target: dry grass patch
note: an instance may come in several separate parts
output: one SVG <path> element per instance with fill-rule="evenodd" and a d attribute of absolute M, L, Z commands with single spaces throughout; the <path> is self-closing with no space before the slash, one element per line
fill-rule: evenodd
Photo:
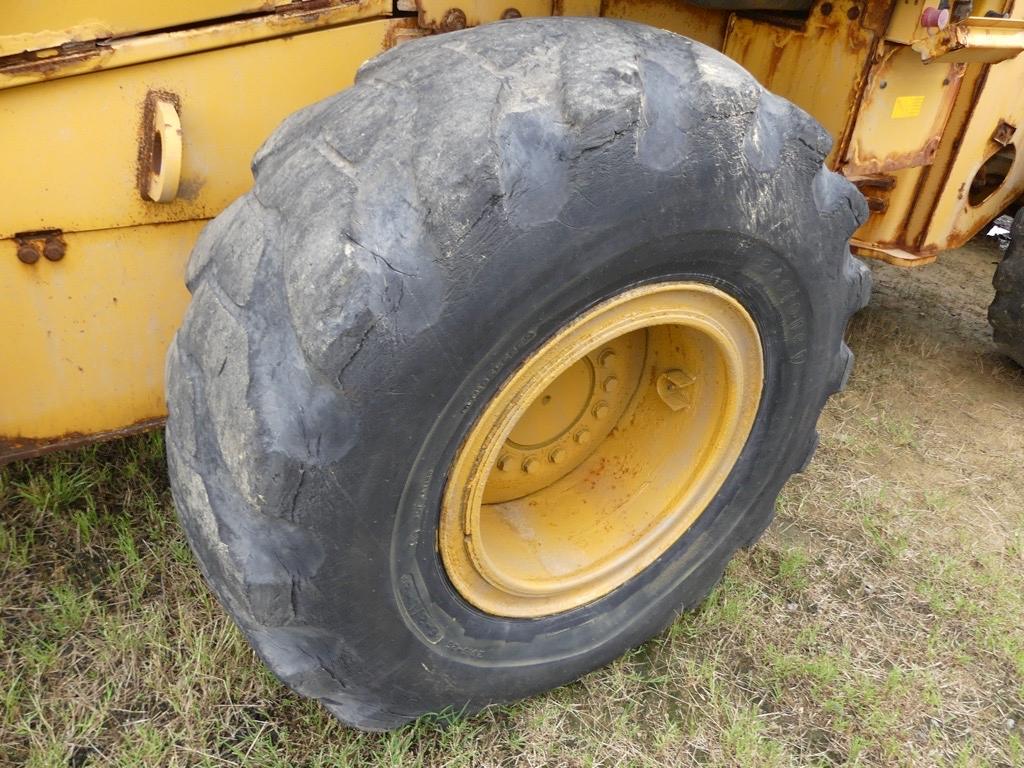
<path fill-rule="evenodd" d="M 875 302 L 854 321 L 849 338 L 859 360 L 849 390 L 831 401 L 821 422 L 822 447 L 808 471 L 788 484 L 777 505 L 777 520 L 757 547 L 738 556 L 706 604 L 624 659 L 550 694 L 468 718 L 439 714 L 387 735 L 360 734 L 341 727 L 315 705 L 292 696 L 263 669 L 201 581 L 171 510 L 158 434 L 16 464 L 0 470 L 0 764 L 36 766 L 239 765 L 266 766 L 629 766 L 704 765 L 1024 766 L 1024 376 L 990 353 L 983 313 L 996 251 L 984 242 L 945 257 L 938 267 L 910 274 L 879 266 Z"/>

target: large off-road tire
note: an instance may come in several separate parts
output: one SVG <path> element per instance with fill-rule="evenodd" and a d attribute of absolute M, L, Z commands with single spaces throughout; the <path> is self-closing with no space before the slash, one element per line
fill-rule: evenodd
<path fill-rule="evenodd" d="M 204 229 L 186 278 L 194 298 L 167 358 L 168 454 L 174 497 L 194 552 L 215 592 L 270 668 L 292 689 L 319 700 L 342 721 L 364 729 L 385 729 L 443 708 L 470 711 L 563 684 L 637 646 L 707 595 L 737 548 L 753 543 L 769 523 L 780 487 L 808 461 L 816 443 L 816 420 L 828 396 L 843 387 L 853 359 L 842 338 L 848 319 L 869 297 L 869 273 L 850 255 L 847 240 L 867 211 L 851 184 L 822 167 L 831 139 L 808 114 L 763 90 L 745 70 L 706 46 L 644 26 L 600 20 L 551 19 L 508 22 L 404 44 L 363 66 L 354 87 L 290 117 L 255 156 L 255 187 Z M 737 337 L 760 339 L 752 356 L 724 341 L 719 347 L 757 383 L 751 421 L 716 491 L 685 531 L 595 596 L 572 592 L 558 608 L 528 601 L 488 611 L 481 593 L 438 550 L 459 540 L 440 530 L 442 502 L 456 456 L 515 373 L 553 340 L 580 331 L 573 321 L 635 296 L 662 296 L 668 290 L 734 317 Z M 724 368 L 693 386 L 700 397 L 732 391 Z M 671 456 L 692 438 L 662 431 L 658 449 Z M 702 412 L 658 389 L 680 418 Z M 605 546 L 599 524 L 590 543 Z M 649 450 L 634 428 L 638 454 Z"/>
<path fill-rule="evenodd" d="M 995 297 L 988 310 L 988 318 L 993 330 L 993 336 L 999 350 L 1024 367 L 1024 206 L 1016 213 L 1011 226 L 1010 243 L 994 275 L 993 282 Z"/>

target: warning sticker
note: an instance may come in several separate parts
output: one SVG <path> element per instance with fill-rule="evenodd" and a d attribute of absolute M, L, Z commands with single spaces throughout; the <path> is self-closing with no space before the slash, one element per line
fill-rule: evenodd
<path fill-rule="evenodd" d="M 897 97 L 894 103 L 891 115 L 893 119 L 911 118 L 916 117 L 920 114 L 925 97 L 923 94 L 918 96 L 905 96 Z"/>

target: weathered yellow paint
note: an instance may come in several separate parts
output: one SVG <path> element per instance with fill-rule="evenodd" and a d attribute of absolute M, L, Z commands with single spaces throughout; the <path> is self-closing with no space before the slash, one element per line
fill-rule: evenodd
<path fill-rule="evenodd" d="M 0 56 L 4 56 L 56 46 L 70 42 L 89 41 L 133 34 L 147 30 L 160 29 L 248 12 L 269 10 L 279 3 L 274 0 L 187 0 L 146 2 L 142 0 L 59 0 L 55 3 L 36 0 L 5 0 L 0 17 Z"/>
<path fill-rule="evenodd" d="M 893 187 L 881 193 L 863 188 L 864 193 L 886 200 L 886 211 L 872 213 L 867 223 L 858 230 L 855 241 L 861 254 L 905 265 L 928 264 L 943 250 L 961 245 L 1024 193 L 1024 133 L 1019 129 L 1024 121 L 1024 102 L 1020 97 L 1024 81 L 1024 55 L 992 65 L 977 63 L 954 65 L 965 67 L 961 84 L 937 144 L 927 165 L 888 172 Z M 1002 186 L 980 205 L 970 205 L 968 198 L 971 181 L 981 164 L 1000 147 L 992 138 L 1001 121 L 1018 128 L 1011 139 L 1018 152 L 1018 158 Z M 950 65 L 934 62 L 926 64 L 917 62 L 918 55 L 909 48 L 902 48 L 910 73 Z M 975 13 L 1003 10 L 1002 0 L 988 0 L 975 4 Z M 892 139 L 879 135 L 879 148 L 899 140 L 898 130 Z M 1013 9 L 1013 18 L 1024 19 L 1024 4 Z"/>
<path fill-rule="evenodd" d="M 461 9 L 469 26 L 499 19 L 512 7 L 521 15 L 603 15 L 657 25 L 717 47 L 749 69 L 764 85 L 809 111 L 836 139 L 829 164 L 854 179 L 871 201 L 872 215 L 854 238 L 859 251 L 898 263 L 925 263 L 943 249 L 961 244 L 1024 191 L 1024 54 L 987 64 L 1016 51 L 1024 6 L 1001 0 L 975 0 L 975 15 L 1012 8 L 1012 20 L 977 19 L 941 37 L 920 28 L 920 14 L 928 0 L 817 0 L 806 17 L 709 11 L 675 0 L 401 0 L 397 7 L 420 13 L 392 21 L 392 0 L 333 0 L 323 3 L 246 0 L 169 3 L 70 0 L 57 4 L 16 0 L 0 13 L 0 234 L 0 360 L 15 360 L 23 374 L 3 377 L 0 460 L 14 439 L 48 440 L 74 433 L 109 432 L 162 416 L 161 356 L 185 303 L 180 272 L 202 220 L 214 216 L 250 186 L 249 161 L 256 148 L 286 115 L 350 85 L 358 65 L 388 46 L 443 27 L 449 9 Z M 159 190 L 160 203 L 147 200 L 153 125 L 144 124 L 146 103 L 158 97 L 173 106 L 181 124 L 180 178 L 176 194 Z M 15 234 L 62 230 L 69 248 L 62 261 L 24 265 L 15 258 Z M 1018 151 L 1002 187 L 975 206 L 968 200 L 971 178 L 1008 140 Z M 920 63 L 921 52 L 931 57 L 964 56 L 966 64 Z M 176 132 L 171 114 L 161 124 Z M 106 301 L 120 293 L 116 311 Z"/>
<path fill-rule="evenodd" d="M 730 15 L 728 12 L 692 6 L 678 0 L 605 0 L 600 14 L 610 18 L 621 18 L 669 30 L 696 40 L 721 51 L 725 38 L 726 26 Z"/>
<path fill-rule="evenodd" d="M 469 27 L 501 20 L 506 11 L 514 7 L 520 17 L 539 17 L 555 15 L 554 0 L 517 0 L 506 3 L 498 3 L 491 0 L 460 0 L 456 3 L 445 0 L 417 0 L 420 27 L 443 31 L 454 31 L 446 22 L 447 13 L 454 8 L 463 11 L 465 26 Z"/>
<path fill-rule="evenodd" d="M 188 55 L 203 51 L 247 44 L 278 37 L 302 34 L 342 24 L 391 14 L 391 0 L 353 0 L 335 5 L 311 8 L 305 3 L 284 6 L 274 13 L 170 32 L 161 32 L 105 41 L 101 45 L 81 47 L 60 53 L 57 57 L 34 60 L 2 62 L 0 69 L 0 89 L 15 87 L 28 84 Z M 315 78 L 315 67 L 309 67 L 307 73 Z M 372 30 L 363 30 L 372 38 Z"/>
<path fill-rule="evenodd" d="M 922 65 L 916 53 L 906 46 L 888 44 L 885 48 L 882 61 L 874 67 L 862 99 L 844 161 L 844 172 L 850 176 L 886 173 L 902 168 L 929 164 L 934 156 L 960 86 L 964 65 L 952 64 Z"/>
<path fill-rule="evenodd" d="M 966 125 L 961 135 L 948 136 L 950 164 L 945 177 L 940 177 L 941 191 L 936 200 L 926 229 L 919 237 L 920 249 L 937 251 L 960 246 L 999 214 L 1013 201 L 1024 195 L 1024 66 L 1024 54 L 1015 58 L 990 66 L 977 94 Z M 1016 160 L 1001 187 L 979 205 L 971 205 L 968 199 L 970 183 L 979 168 L 1000 146 L 992 138 L 1001 120 L 1017 128 L 1010 139 L 1016 150 Z M 1016 12 L 1024 18 L 1024 5 Z"/>
<path fill-rule="evenodd" d="M 913 48 L 920 54 L 923 61 L 966 63 L 995 63 L 1015 57 L 1024 51 L 1024 20 L 1011 18 L 970 17 L 943 30 L 932 36 L 924 36 L 913 44 Z"/>
<path fill-rule="evenodd" d="M 799 26 L 784 25 L 760 18 L 731 15 L 723 51 L 745 67 L 767 88 L 789 99 L 813 115 L 835 139 L 830 163 L 841 157 L 876 44 L 880 36 L 879 31 L 868 25 L 875 17 L 867 11 L 853 20 L 848 17 L 867 5 L 855 0 L 836 0 L 828 3 L 818 3 L 811 10 L 806 22 Z"/>
<path fill-rule="evenodd" d="M 25 265 L 16 259 L 14 240 L 0 240 L 0 358 L 5 368 L 0 380 L 0 436 L 6 441 L 55 438 L 75 433 L 88 434 L 113 430 L 164 415 L 163 362 L 167 346 L 190 298 L 184 284 L 184 264 L 203 222 L 137 227 L 64 235 L 68 247 L 63 260 Z"/>
<path fill-rule="evenodd" d="M 0 237 L 10 237 L 19 232 L 56 228 L 69 232 L 208 218 L 214 216 L 250 186 L 249 164 L 256 149 L 285 116 L 350 85 L 358 65 L 383 49 L 389 21 L 381 20 L 202 53 L 0 91 L 0 177 L 6 182 L 0 189 Z M 179 189 L 174 201 L 158 204 L 142 197 L 137 180 L 144 103 L 150 91 L 163 91 L 179 98 L 183 151 Z"/>
<path fill-rule="evenodd" d="M 575 608 L 610 592 L 659 558 L 693 523 L 722 486 L 746 442 L 759 405 L 763 383 L 762 347 L 755 322 L 735 298 L 701 283 L 675 282 L 634 288 L 602 303 L 570 322 L 523 363 L 485 407 L 463 443 L 447 474 L 439 531 L 439 547 L 448 578 L 465 599 L 491 615 L 537 617 Z"/>

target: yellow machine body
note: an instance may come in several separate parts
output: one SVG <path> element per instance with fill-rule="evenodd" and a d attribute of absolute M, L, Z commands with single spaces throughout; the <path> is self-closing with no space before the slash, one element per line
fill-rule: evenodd
<path fill-rule="evenodd" d="M 11 0 L 0 17 L 0 444 L 0 461 L 151 426 L 164 418 L 163 358 L 189 299 L 183 281 L 186 260 L 203 224 L 250 187 L 250 156 L 284 116 L 350 85 L 363 61 L 409 39 L 519 16 L 603 16 L 637 21 L 681 33 L 722 51 L 752 72 L 766 87 L 803 107 L 822 123 L 836 141 L 828 164 L 854 181 L 868 199 L 871 216 L 853 239 L 858 253 L 905 265 L 927 264 L 942 250 L 961 245 L 1024 193 L 1024 8 L 996 0 L 976 0 L 972 16 L 941 30 L 922 27 L 922 13 L 930 0 L 816 0 L 806 13 L 725 11 L 672 0 L 322 0 L 285 3 L 254 0 L 154 3 L 73 0 L 58 4 Z"/>

